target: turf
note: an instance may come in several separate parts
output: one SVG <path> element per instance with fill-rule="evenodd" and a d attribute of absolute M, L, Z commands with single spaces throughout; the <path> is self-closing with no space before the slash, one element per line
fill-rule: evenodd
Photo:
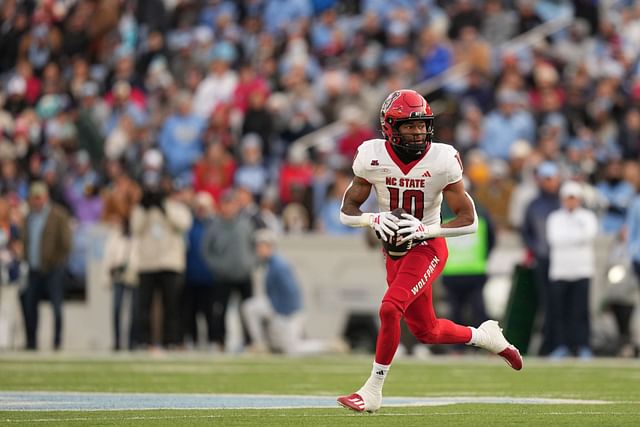
<path fill-rule="evenodd" d="M 640 361 L 604 360 L 551 363 L 545 360 L 526 360 L 524 370 L 516 373 L 494 358 L 452 358 L 436 357 L 425 361 L 398 360 L 393 366 L 385 386 L 386 396 L 499 396 L 603 400 L 616 403 L 601 405 L 463 404 L 422 407 L 384 407 L 376 414 L 355 414 L 341 408 L 221 410 L 50 411 L 0 411 L 0 424 L 75 425 L 156 425 L 187 426 L 195 425 L 318 426 L 346 425 L 389 426 L 435 425 L 440 426 L 490 425 L 609 426 L 640 425 Z M 90 357 L 59 355 L 0 355 L 0 391 L 148 392 L 157 393 L 219 393 L 313 395 L 335 396 L 351 392 L 359 387 L 370 371 L 370 357 L 355 356 L 306 358 L 208 356 L 176 353 L 153 359 L 145 355 Z"/>

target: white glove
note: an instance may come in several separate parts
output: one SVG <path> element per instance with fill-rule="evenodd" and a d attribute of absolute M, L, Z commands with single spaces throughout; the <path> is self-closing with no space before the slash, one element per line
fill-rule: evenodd
<path fill-rule="evenodd" d="M 395 234 L 399 227 L 396 222 L 397 218 L 389 212 L 382 212 L 380 213 L 372 214 L 369 222 L 369 226 L 379 234 L 380 238 L 386 242 L 387 242 L 389 238 Z"/>
<path fill-rule="evenodd" d="M 396 234 L 404 236 L 398 243 L 402 244 L 410 240 L 423 240 L 434 237 L 437 237 L 438 226 L 428 226 L 424 224 L 418 219 L 407 213 L 403 213 L 402 216 L 405 219 L 401 219 L 397 224 L 399 227 Z"/>

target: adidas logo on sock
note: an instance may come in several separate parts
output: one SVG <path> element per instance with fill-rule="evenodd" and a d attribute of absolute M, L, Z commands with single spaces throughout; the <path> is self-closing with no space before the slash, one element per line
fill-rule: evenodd
<path fill-rule="evenodd" d="M 380 370 L 375 372 L 377 374 L 375 375 L 379 375 L 384 376 L 385 375 L 384 371 Z"/>

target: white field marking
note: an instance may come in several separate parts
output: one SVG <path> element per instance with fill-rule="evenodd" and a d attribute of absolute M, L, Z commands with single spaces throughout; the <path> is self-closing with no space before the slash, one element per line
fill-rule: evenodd
<path fill-rule="evenodd" d="M 254 414 L 250 413 L 236 414 L 218 414 L 196 415 L 170 416 L 129 416 L 107 417 L 81 417 L 59 418 L 44 418 L 24 420 L 15 420 L 7 418 L 1 421 L 14 424 L 27 423 L 63 422 L 86 421 L 125 421 L 148 420 L 167 420 L 190 419 L 244 418 L 263 418 L 267 417 L 274 418 L 343 418 L 346 416 L 356 417 L 360 416 L 365 417 L 369 416 L 376 417 L 434 417 L 451 416 L 486 415 L 486 412 L 448 412 L 410 413 L 379 413 L 372 414 L 364 412 L 362 413 L 348 412 L 341 408 L 336 408 L 339 413 L 333 414 Z M 630 412 L 584 412 L 580 411 L 564 412 L 559 412 L 537 412 L 536 415 L 549 416 L 591 416 L 598 415 L 603 416 L 630 415 Z"/>
<path fill-rule="evenodd" d="M 325 396 L 275 395 L 239 394 L 171 394 L 149 393 L 91 393 L 69 392 L 0 392 L 0 410 L 9 411 L 79 411 L 173 409 L 286 409 L 305 408 L 332 408 L 338 405 L 335 397 Z M 401 407 L 438 406 L 469 403 L 492 404 L 529 404 L 540 405 L 555 404 L 598 405 L 624 402 L 592 400 L 497 396 L 410 397 L 385 397 L 385 407 Z"/>

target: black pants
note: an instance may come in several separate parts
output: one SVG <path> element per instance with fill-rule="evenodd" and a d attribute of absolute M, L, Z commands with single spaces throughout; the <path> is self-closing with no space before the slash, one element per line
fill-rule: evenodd
<path fill-rule="evenodd" d="M 573 281 L 555 281 L 550 284 L 549 291 L 550 296 L 548 310 L 549 327 L 552 333 L 555 348 L 562 346 L 567 346 L 573 350 L 577 350 L 582 347 L 589 347 L 590 335 L 589 296 L 590 279 L 581 279 Z"/>
<path fill-rule="evenodd" d="M 33 350 L 37 349 L 37 333 L 39 317 L 38 308 L 39 302 L 47 296 L 52 305 L 54 318 L 54 340 L 53 345 L 54 349 L 59 349 L 61 345 L 61 339 L 63 316 L 64 284 L 64 267 L 56 267 L 46 273 L 35 269 L 29 272 L 28 283 L 24 296 L 24 308 L 26 332 L 27 349 Z"/>
<path fill-rule="evenodd" d="M 177 346 L 182 344 L 182 323 L 180 315 L 180 305 L 183 282 L 183 275 L 179 273 L 171 271 L 160 271 L 156 272 L 150 272 L 140 273 L 139 287 L 140 329 L 140 345 L 152 345 L 151 328 L 151 310 L 154 294 L 160 292 L 162 300 L 163 314 L 162 343 L 163 347 L 168 347 Z"/>
<path fill-rule="evenodd" d="M 548 310 L 551 297 L 549 287 L 550 287 L 549 270 L 550 262 L 548 258 L 540 257 L 536 257 L 536 263 L 534 269 L 534 275 L 536 283 L 536 287 L 538 298 L 537 318 L 541 326 L 542 336 L 542 342 L 539 351 L 539 355 L 544 356 L 548 355 L 557 345 L 553 340 L 553 333 L 550 326 Z"/>
<path fill-rule="evenodd" d="M 252 281 L 250 277 L 240 280 L 228 280 L 220 278 L 217 282 L 214 288 L 213 318 L 214 323 L 213 342 L 224 346 L 226 335 L 226 323 L 225 319 L 228 306 L 231 295 L 235 292 L 239 293 L 242 302 L 252 296 Z M 241 315 L 242 325 L 245 345 L 250 343 L 250 339 L 244 319 Z"/>
<path fill-rule="evenodd" d="M 184 336 L 195 344 L 198 342 L 198 329 L 197 322 L 198 314 L 202 314 L 207 324 L 207 335 L 209 344 L 215 341 L 214 331 L 215 326 L 213 310 L 214 302 L 214 287 L 210 285 L 208 286 L 200 285 L 202 286 L 187 283 L 184 289 L 183 309 L 184 323 Z"/>
<path fill-rule="evenodd" d="M 476 327 L 487 319 L 482 292 L 487 279 L 486 275 L 471 275 L 467 276 L 443 276 L 443 283 L 451 309 L 450 320 L 462 325 L 468 325 Z"/>
<path fill-rule="evenodd" d="M 121 330 L 122 332 L 121 318 L 123 303 L 126 294 L 130 295 L 130 323 L 127 329 L 127 348 L 131 350 L 135 349 L 138 341 L 138 328 L 140 323 L 139 316 L 139 292 L 137 287 L 130 286 L 117 282 L 113 284 L 113 318 L 114 340 L 114 350 L 121 350 Z"/>

